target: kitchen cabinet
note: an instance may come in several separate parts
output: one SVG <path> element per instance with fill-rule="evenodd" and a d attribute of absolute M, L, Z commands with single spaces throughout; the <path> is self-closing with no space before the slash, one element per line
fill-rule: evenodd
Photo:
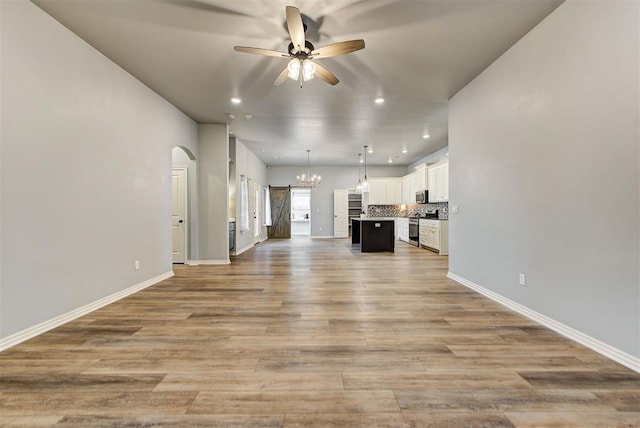
<path fill-rule="evenodd" d="M 386 187 L 385 183 L 383 179 L 377 178 L 372 178 L 368 180 L 370 189 L 368 193 L 368 204 L 375 205 L 384 204 L 384 200 L 386 196 Z"/>
<path fill-rule="evenodd" d="M 441 255 L 448 255 L 448 221 L 444 220 L 435 220 L 419 219 L 419 242 L 420 246 L 429 249 L 438 253 Z"/>
<path fill-rule="evenodd" d="M 404 217 L 401 217 L 396 219 L 397 231 L 397 239 L 402 240 L 400 241 L 408 242 L 409 240 L 409 219 Z"/>
<path fill-rule="evenodd" d="M 352 244 L 360 246 L 361 252 L 379 252 L 383 251 L 394 252 L 395 247 L 394 230 L 394 221 L 387 219 L 372 219 L 352 219 Z"/>
<path fill-rule="evenodd" d="M 401 177 L 393 177 L 387 179 L 386 186 L 386 200 L 391 204 L 398 204 L 402 203 L 402 181 Z"/>
<path fill-rule="evenodd" d="M 443 161 L 430 166 L 428 168 L 427 176 L 429 195 L 429 202 L 447 202 L 449 198 L 449 165 L 448 161 Z"/>
<path fill-rule="evenodd" d="M 368 203 L 370 205 L 390 205 L 402 203 L 402 177 L 377 177 L 369 179 L 370 187 Z"/>
<path fill-rule="evenodd" d="M 416 181 L 416 172 L 411 174 L 405 175 L 402 179 L 402 203 L 407 204 L 411 203 L 415 203 Z"/>
<path fill-rule="evenodd" d="M 423 164 L 416 167 L 414 187 L 415 189 L 414 193 L 420 190 L 424 190 L 428 189 L 428 182 L 427 165 Z"/>
<path fill-rule="evenodd" d="M 402 177 L 402 194 L 401 203 L 406 204 L 411 204 L 416 203 L 415 198 L 416 192 L 428 189 L 427 182 L 428 184 L 427 167 L 426 163 L 415 167 L 416 172 L 408 174 Z"/>

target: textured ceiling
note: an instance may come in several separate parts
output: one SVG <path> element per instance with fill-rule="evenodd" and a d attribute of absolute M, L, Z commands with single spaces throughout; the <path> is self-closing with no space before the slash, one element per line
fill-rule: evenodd
<path fill-rule="evenodd" d="M 375 152 L 367 157 L 370 164 L 386 164 L 391 157 L 395 164 L 407 165 L 447 145 L 447 110 L 448 100 L 560 4 L 562 0 L 287 0 L 32 0 L 40 7 L 134 76 L 200 123 L 228 123 L 234 134 L 268 165 L 306 165 L 306 149 L 311 149 L 311 163 L 317 165 L 354 165 L 364 144 L 372 145 Z M 286 5 L 293 5 L 319 24 L 319 39 L 312 41 L 316 47 L 340 41 L 361 38 L 365 40 L 365 50 L 320 61 L 342 81 L 333 87 L 316 78 L 302 87 L 289 80 L 279 87 L 272 87 L 273 80 L 287 64 L 287 59 L 258 56 L 234 52 L 234 44 L 286 51 L 288 40 L 284 22 Z M 232 96 L 242 97 L 242 103 L 236 106 L 229 101 Z M 377 95 L 386 98 L 382 106 L 373 103 Z M 431 138 L 421 138 L 426 130 Z M 230 121 L 227 114 L 233 114 L 237 117 Z"/>

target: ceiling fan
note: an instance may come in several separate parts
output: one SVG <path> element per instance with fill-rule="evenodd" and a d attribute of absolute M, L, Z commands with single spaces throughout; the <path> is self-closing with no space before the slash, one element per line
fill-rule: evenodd
<path fill-rule="evenodd" d="M 314 60 L 350 53 L 364 48 L 365 44 L 363 39 L 340 42 L 321 47 L 316 49 L 310 41 L 304 39 L 306 27 L 303 22 L 301 14 L 298 8 L 291 6 L 286 6 L 286 19 L 287 27 L 291 41 L 288 46 L 288 53 L 267 49 L 239 46 L 234 47 L 235 51 L 274 57 L 292 58 L 287 66 L 274 81 L 273 86 L 279 86 L 288 78 L 299 82 L 300 87 L 307 81 L 316 76 L 333 86 L 339 83 L 338 79 L 331 71 Z"/>

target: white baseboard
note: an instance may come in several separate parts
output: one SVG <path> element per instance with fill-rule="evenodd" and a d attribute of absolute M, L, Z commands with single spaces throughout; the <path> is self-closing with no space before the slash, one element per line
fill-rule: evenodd
<path fill-rule="evenodd" d="M 78 308 L 6 337 L 0 340 L 0 351 L 7 349 L 25 341 L 87 314 L 153 285 L 175 275 L 172 270 L 125 289 Z"/>
<path fill-rule="evenodd" d="M 230 260 L 228 259 L 226 260 L 190 260 L 186 263 L 191 266 L 206 265 L 223 265 L 230 264 Z"/>
<path fill-rule="evenodd" d="M 241 254 L 253 248 L 254 246 L 254 244 L 250 244 L 239 250 L 236 250 L 234 254 L 236 256 Z"/>
<path fill-rule="evenodd" d="M 331 235 L 332 236 L 327 236 L 311 235 L 313 236 L 309 236 L 313 239 L 347 239 L 347 237 L 343 238 L 337 238 Z"/>
<path fill-rule="evenodd" d="M 568 338 L 585 346 L 606 357 L 640 373 L 640 358 L 636 357 L 603 342 L 564 324 L 505 297 L 451 272 L 448 272 L 447 277 L 519 313 L 524 316 L 545 326 Z"/>

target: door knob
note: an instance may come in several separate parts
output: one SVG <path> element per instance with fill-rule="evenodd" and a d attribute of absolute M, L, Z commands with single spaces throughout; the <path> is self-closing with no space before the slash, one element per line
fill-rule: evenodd
<path fill-rule="evenodd" d="M 181 219 L 177 222 L 179 223 L 183 223 L 183 220 Z"/>

